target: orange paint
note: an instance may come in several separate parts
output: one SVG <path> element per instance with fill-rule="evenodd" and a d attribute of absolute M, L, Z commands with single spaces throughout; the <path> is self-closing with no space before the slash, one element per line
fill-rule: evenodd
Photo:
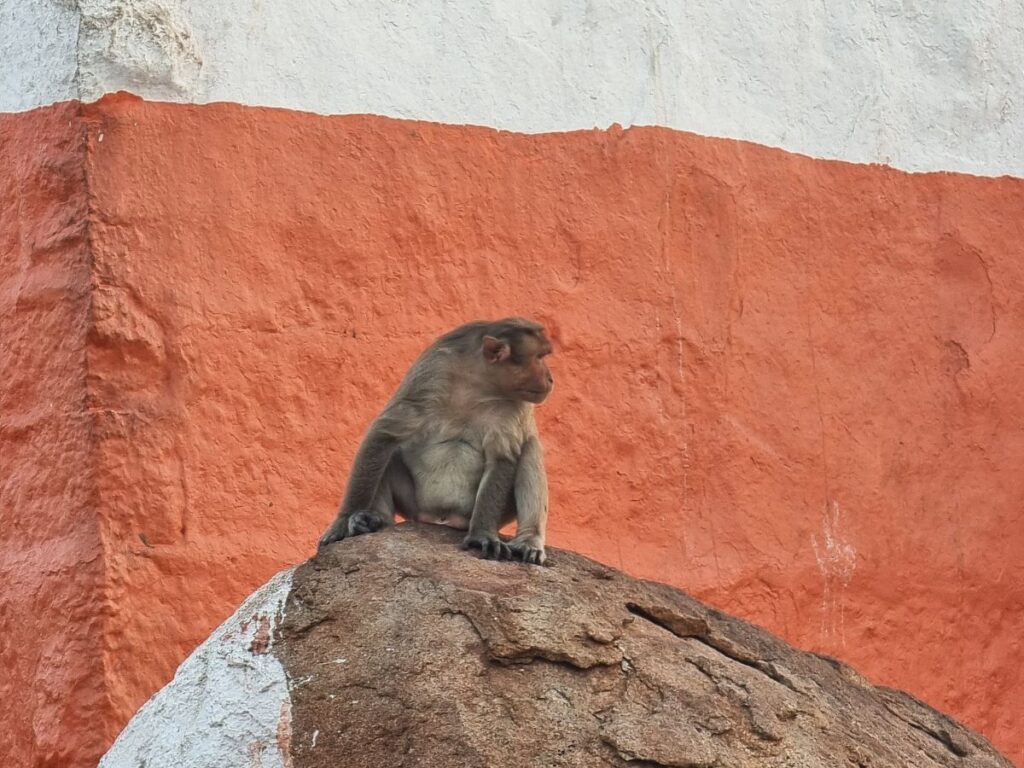
<path fill-rule="evenodd" d="M 107 703 L 102 641 L 106 611 L 103 592 L 104 560 L 95 502 L 96 468 L 85 381 L 85 350 L 89 319 L 89 263 L 85 169 L 85 134 L 78 105 L 64 105 L 15 115 L 0 115 L 0 724 L 0 765 L 58 768 L 93 765 L 120 725 Z"/>
<path fill-rule="evenodd" d="M 847 659 L 874 681 L 905 688 L 985 733 L 1011 758 L 1024 763 L 1024 735 L 1018 732 L 1024 607 L 1022 438 L 1024 315 L 1024 180 L 915 173 L 811 159 L 753 145 L 652 128 L 532 136 L 370 117 L 330 117 L 224 104 L 193 106 L 147 103 L 121 96 L 87 107 L 93 306 L 87 352 L 98 516 L 104 541 L 107 608 L 103 681 L 117 728 L 171 675 L 177 663 L 255 587 L 278 569 L 308 556 L 333 513 L 360 435 L 424 343 L 461 320 L 516 312 L 546 319 L 555 341 L 556 392 L 538 411 L 552 486 L 551 541 L 645 577 L 668 581 L 805 647 Z"/>

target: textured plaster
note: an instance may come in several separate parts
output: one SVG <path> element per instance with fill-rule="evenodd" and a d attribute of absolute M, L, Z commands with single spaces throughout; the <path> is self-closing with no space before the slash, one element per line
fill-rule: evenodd
<path fill-rule="evenodd" d="M 147 98 L 194 102 L 229 101 L 334 114 L 366 113 L 458 124 L 478 124 L 527 133 L 622 125 L 660 125 L 708 135 L 743 139 L 819 157 L 888 164 L 908 170 L 948 169 L 988 175 L 1024 175 L 1024 12 L 1019 2 L 960 0 L 936 2 L 823 3 L 813 0 L 789 3 L 650 0 L 642 3 L 585 0 L 503 2 L 480 0 L 440 4 L 427 0 L 398 3 L 297 3 L 286 0 L 202 2 L 186 0 L 82 0 L 77 62 L 66 33 L 76 26 L 66 4 L 33 0 L 2 0 L 14 72 L 3 75 L 0 110 L 20 109 L 77 94 L 87 102 L 111 91 L 126 90 Z M 52 18 L 61 44 L 40 46 Z"/>
<path fill-rule="evenodd" d="M 125 728 L 100 763 L 98 768 L 182 768 L 224 768 L 228 766 L 258 766 L 262 768 L 284 768 L 288 764 L 286 744 L 290 735 L 290 704 L 285 671 L 272 648 L 275 629 L 292 583 L 292 569 L 281 572 L 247 599 L 242 606 L 181 664 L 173 680 L 144 705 Z"/>
<path fill-rule="evenodd" d="M 77 98 L 78 90 L 76 81 L 79 14 L 70 0 L 0 0 L 0 112 L 13 112 Z"/>
<path fill-rule="evenodd" d="M 85 136 L 78 105 L 65 104 L 15 115 L 0 115 L 0 725 L 0 764 L 5 768 L 92 768 L 115 731 L 104 679 L 104 613 L 99 605 L 105 577 L 102 532 L 95 513 L 96 482 L 92 421 L 87 408 L 86 352 L 90 313 Z"/>
<path fill-rule="evenodd" d="M 979 729 L 1015 759 L 1024 759 L 1024 739 L 1015 721 L 1024 686 L 1019 663 L 1024 626 L 1021 446 L 1015 425 L 1024 422 L 1024 218 L 1024 180 L 904 172 L 816 160 L 761 147 L 656 128 L 535 135 L 362 116 L 330 117 L 253 107 L 153 103 L 118 95 L 88 107 L 93 285 L 89 361 L 100 511 L 108 541 L 108 687 L 122 723 L 256 584 L 307 556 L 334 512 L 359 438 L 412 360 L 433 336 L 465 319 L 516 312 L 541 317 L 555 337 L 555 395 L 537 411 L 551 478 L 550 540 L 642 576 L 672 583 L 807 648 L 848 660 L 876 681 L 903 687 Z"/>
<path fill-rule="evenodd" d="M 79 0 L 81 15 L 81 32 L 78 53 L 80 95 L 85 100 L 93 100 L 109 90 L 126 90 L 152 99 L 189 101 L 195 98 L 202 59 L 193 38 L 181 2 L 161 0 Z"/>

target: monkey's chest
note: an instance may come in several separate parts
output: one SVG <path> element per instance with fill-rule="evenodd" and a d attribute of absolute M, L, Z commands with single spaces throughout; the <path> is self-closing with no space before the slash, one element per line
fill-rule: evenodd
<path fill-rule="evenodd" d="M 483 475 L 485 462 L 482 450 L 461 439 L 439 442 L 429 442 L 406 454 L 406 462 L 414 483 L 417 506 L 417 518 L 431 522 L 445 522 L 461 528 L 459 517 L 467 524 L 473 509 L 477 491 Z"/>

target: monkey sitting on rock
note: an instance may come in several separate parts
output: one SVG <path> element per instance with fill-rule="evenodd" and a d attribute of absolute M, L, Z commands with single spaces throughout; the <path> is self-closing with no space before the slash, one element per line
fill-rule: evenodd
<path fill-rule="evenodd" d="M 417 358 L 381 414 L 373 422 L 359 447 L 338 515 L 319 542 L 320 549 L 333 542 L 393 525 L 396 512 L 408 519 L 446 525 L 467 531 L 461 547 L 480 549 L 483 558 L 515 558 L 527 563 L 544 564 L 548 493 L 541 446 L 532 407 L 544 401 L 553 389 L 553 377 L 544 359 L 553 350 L 541 324 L 521 318 L 467 323 L 440 337 Z M 506 542 L 497 531 L 513 519 L 517 522 L 516 535 Z"/>

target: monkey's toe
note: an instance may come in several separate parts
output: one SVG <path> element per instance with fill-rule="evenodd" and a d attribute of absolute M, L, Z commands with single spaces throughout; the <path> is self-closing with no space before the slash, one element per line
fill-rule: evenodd
<path fill-rule="evenodd" d="M 512 550 L 510 546 L 496 536 L 488 535 L 467 535 L 463 540 L 462 545 L 462 549 L 478 548 L 481 552 L 481 559 L 493 559 L 497 560 L 508 559 L 512 558 Z"/>
<path fill-rule="evenodd" d="M 500 540 L 496 541 L 487 541 L 482 548 L 482 557 L 485 559 L 494 559 L 499 560 L 511 558 L 512 552 L 510 546 Z"/>
<path fill-rule="evenodd" d="M 540 565 L 544 564 L 546 557 L 544 546 L 537 541 L 536 537 L 531 536 L 527 536 L 522 538 L 517 537 L 512 539 L 509 543 L 512 558 L 517 559 L 524 563 Z"/>
<path fill-rule="evenodd" d="M 543 550 L 537 549 L 532 549 L 523 553 L 522 559 L 524 563 L 536 564 L 537 565 L 543 565 L 545 558 L 545 554 Z"/>
<path fill-rule="evenodd" d="M 352 513 L 348 518 L 347 531 L 349 536 L 353 536 L 376 532 L 383 528 L 385 523 L 381 516 L 374 512 L 365 511 Z"/>
<path fill-rule="evenodd" d="M 320 539 L 318 543 L 318 553 L 331 544 L 346 538 L 346 527 L 343 525 L 339 525 L 336 521 Z"/>
<path fill-rule="evenodd" d="M 541 565 L 545 562 L 545 554 L 543 549 L 529 547 L 525 547 L 520 549 L 513 549 L 513 557 L 517 556 L 523 563 Z"/>

